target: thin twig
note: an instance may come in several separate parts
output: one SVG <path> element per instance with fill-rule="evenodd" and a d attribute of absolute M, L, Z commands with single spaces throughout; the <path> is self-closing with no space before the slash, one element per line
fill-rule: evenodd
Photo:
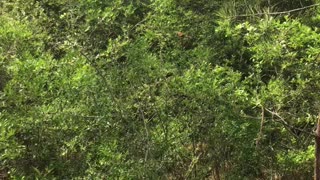
<path fill-rule="evenodd" d="M 281 116 L 276 112 L 270 110 L 266 108 L 265 109 L 265 110 L 272 114 L 273 115 L 274 115 L 280 119 L 281 120 L 277 122 L 279 122 L 285 126 L 291 129 L 298 130 L 300 132 L 302 132 L 312 136 L 315 137 L 315 134 L 300 128 L 295 127 L 291 125 L 286 121 L 285 121 L 283 117 Z"/>
<path fill-rule="evenodd" d="M 128 30 L 131 31 L 137 27 L 141 24 L 148 20 L 148 17 L 144 18 L 146 19 L 143 19 L 137 23 L 131 28 Z"/>
<path fill-rule="evenodd" d="M 189 177 L 191 173 L 194 168 L 194 166 L 198 163 L 199 159 L 202 154 L 203 153 L 198 153 L 200 154 L 195 157 L 193 157 L 193 159 L 191 161 L 187 171 L 185 175 L 185 179 L 189 179 L 187 178 Z"/>
<path fill-rule="evenodd" d="M 277 12 L 263 13 L 248 14 L 244 14 L 232 16 L 230 17 L 247 17 L 254 16 L 269 15 L 276 15 L 289 14 L 295 12 L 300 11 L 314 7 L 320 6 L 320 3 L 316 3 L 318 4 L 315 4 L 303 7 L 290 10 L 286 11 Z"/>
<path fill-rule="evenodd" d="M 149 120 L 145 119 L 144 114 L 144 113 L 139 107 L 139 111 L 144 124 L 145 131 L 146 135 L 145 133 L 147 141 L 146 147 L 147 145 L 145 152 L 145 166 L 148 158 L 149 150 L 149 133 L 147 125 L 147 121 Z"/>
<path fill-rule="evenodd" d="M 265 119 L 264 113 L 265 111 L 263 106 L 261 106 L 261 119 L 260 128 L 258 136 L 256 140 L 256 148 L 258 148 L 259 142 L 262 138 L 263 134 L 263 127 Z"/>

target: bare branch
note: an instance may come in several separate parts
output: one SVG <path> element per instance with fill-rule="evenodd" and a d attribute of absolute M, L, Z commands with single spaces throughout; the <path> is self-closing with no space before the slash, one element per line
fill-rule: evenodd
<path fill-rule="evenodd" d="M 300 132 L 310 135 L 314 137 L 316 136 L 315 134 L 300 128 L 295 127 L 291 125 L 286 121 L 285 120 L 285 119 L 276 112 L 270 110 L 266 108 L 264 109 L 267 111 L 278 118 L 281 121 L 277 121 L 279 122 L 284 125 L 284 126 L 289 128 L 291 129 L 298 130 Z"/>
<path fill-rule="evenodd" d="M 247 17 L 254 16 L 269 15 L 278 15 L 289 14 L 291 13 L 300 11 L 314 7 L 320 6 L 320 3 L 316 3 L 318 4 L 315 4 L 299 8 L 286 11 L 278 12 L 262 13 L 248 14 L 244 14 L 232 16 L 230 17 Z"/>
<path fill-rule="evenodd" d="M 263 106 L 261 106 L 261 117 L 260 128 L 258 136 L 256 140 L 256 148 L 258 148 L 259 142 L 262 138 L 263 134 L 263 127 L 265 119 L 264 113 L 265 111 Z"/>

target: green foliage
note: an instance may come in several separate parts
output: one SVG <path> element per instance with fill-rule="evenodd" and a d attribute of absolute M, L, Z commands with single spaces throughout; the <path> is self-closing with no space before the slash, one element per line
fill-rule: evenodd
<path fill-rule="evenodd" d="M 208 179 L 266 179 L 278 177 L 308 179 L 312 177 L 313 151 L 312 132 L 319 109 L 320 72 L 318 73 L 320 45 L 317 8 L 307 9 L 286 16 L 265 14 L 274 11 L 283 11 L 310 5 L 312 1 L 220 1 L 133 0 L 129 1 L 119 0 L 107 1 L 85 0 L 77 1 L 57 0 L 51 1 L 23 0 L 2 0 L 0 6 L 0 175 L 15 179 Z"/>

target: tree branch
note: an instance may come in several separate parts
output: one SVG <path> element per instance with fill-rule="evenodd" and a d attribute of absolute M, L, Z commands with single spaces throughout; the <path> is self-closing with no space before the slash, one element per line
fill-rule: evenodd
<path fill-rule="evenodd" d="M 316 3 L 318 4 L 315 4 L 303 7 L 290 10 L 286 11 L 279 12 L 263 13 L 248 14 L 244 14 L 232 16 L 230 17 L 247 17 L 254 16 L 269 15 L 278 15 L 289 14 L 291 13 L 300 11 L 314 7 L 320 6 L 320 3 Z"/>
<path fill-rule="evenodd" d="M 316 137 L 316 135 L 315 134 L 300 128 L 295 127 L 291 125 L 287 122 L 286 122 L 282 116 L 281 116 L 276 112 L 270 110 L 266 108 L 264 109 L 267 111 L 278 118 L 281 121 L 277 121 L 279 122 L 286 127 L 290 128 L 291 129 L 298 130 L 300 132 L 305 133 L 314 137 Z"/>
<path fill-rule="evenodd" d="M 258 148 L 260 140 L 262 139 L 263 133 L 263 127 L 265 119 L 264 111 L 265 112 L 263 105 L 262 107 L 261 105 L 261 117 L 260 128 L 257 139 L 256 140 L 256 148 Z"/>

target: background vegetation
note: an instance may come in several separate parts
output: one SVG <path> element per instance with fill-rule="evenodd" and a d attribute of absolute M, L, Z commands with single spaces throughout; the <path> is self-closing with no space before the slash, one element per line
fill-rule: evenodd
<path fill-rule="evenodd" d="M 314 149 L 313 134 L 320 106 L 320 29 L 320 8 L 315 0 L 196 0 L 110 0 L 106 1 L 90 0 L 1 0 L 0 8 L 0 178 L 25 179 L 223 179 L 311 179 L 313 175 Z"/>

